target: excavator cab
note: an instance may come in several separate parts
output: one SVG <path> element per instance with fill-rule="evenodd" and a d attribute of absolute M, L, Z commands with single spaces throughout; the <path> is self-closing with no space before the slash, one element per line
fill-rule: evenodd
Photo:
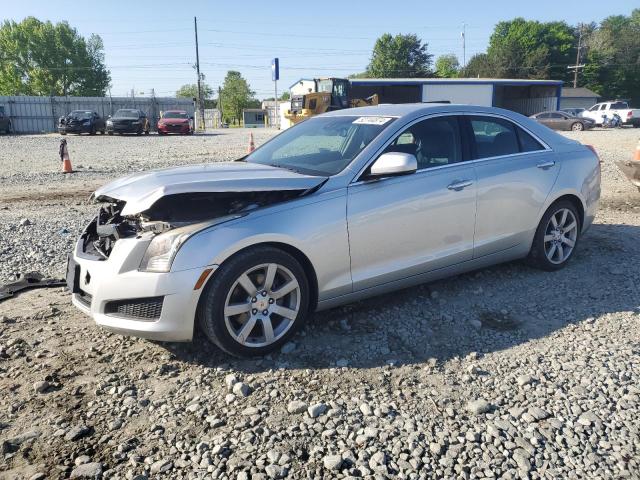
<path fill-rule="evenodd" d="M 330 93 L 331 95 L 330 104 L 327 109 L 327 111 L 343 109 L 349 107 L 349 82 L 347 79 L 333 78 L 328 78 L 324 79 L 320 79 L 316 80 L 316 91 Z"/>

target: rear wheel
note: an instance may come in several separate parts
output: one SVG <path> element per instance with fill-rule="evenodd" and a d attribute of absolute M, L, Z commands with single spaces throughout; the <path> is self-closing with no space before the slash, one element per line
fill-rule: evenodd
<path fill-rule="evenodd" d="M 305 322 L 309 304 L 309 286 L 304 270 L 296 259 L 287 253 L 271 247 L 249 249 L 231 258 L 222 265 L 209 282 L 202 295 L 197 314 L 199 324 L 209 340 L 228 353 L 237 356 L 257 356 L 273 351 L 286 342 Z"/>
<path fill-rule="evenodd" d="M 584 125 L 580 122 L 576 122 L 571 125 L 571 130 L 576 131 L 583 131 L 584 129 Z"/>
<path fill-rule="evenodd" d="M 550 207 L 542 218 L 536 232 L 531 250 L 528 259 L 533 266 L 549 271 L 557 270 L 564 267 L 573 255 L 579 241 L 581 226 L 577 209 L 570 201 L 562 200 L 555 203 Z"/>

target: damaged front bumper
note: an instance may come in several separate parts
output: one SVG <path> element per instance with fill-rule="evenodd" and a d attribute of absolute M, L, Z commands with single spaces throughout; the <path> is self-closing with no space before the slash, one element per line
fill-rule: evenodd
<path fill-rule="evenodd" d="M 633 184 L 640 190 L 640 160 L 626 160 L 622 161 L 617 161 L 616 164 L 619 168 L 631 182 Z"/>
<path fill-rule="evenodd" d="M 85 241 L 82 236 L 76 244 L 74 252 L 69 258 L 67 273 L 67 284 L 72 293 L 72 302 L 80 310 L 91 317 L 99 326 L 116 333 L 163 341 L 188 341 L 192 339 L 196 310 L 201 290 L 193 289 L 205 269 L 216 270 L 214 266 L 162 273 L 138 271 L 139 264 L 151 239 L 136 237 L 119 239 L 114 245 L 108 258 L 85 253 Z"/>

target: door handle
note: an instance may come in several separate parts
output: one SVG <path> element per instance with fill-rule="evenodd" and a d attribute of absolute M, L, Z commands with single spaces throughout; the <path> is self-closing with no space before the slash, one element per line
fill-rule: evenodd
<path fill-rule="evenodd" d="M 547 161 L 549 162 L 545 162 L 538 164 L 537 163 L 537 168 L 543 169 L 547 169 L 552 167 L 555 165 L 555 161 Z"/>
<path fill-rule="evenodd" d="M 448 190 L 460 191 L 467 187 L 472 185 L 474 183 L 470 180 L 464 180 L 462 181 L 456 181 L 447 186 Z"/>

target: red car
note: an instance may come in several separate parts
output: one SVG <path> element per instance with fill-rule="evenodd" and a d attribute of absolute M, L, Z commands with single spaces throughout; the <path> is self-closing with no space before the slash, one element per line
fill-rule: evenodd
<path fill-rule="evenodd" d="M 174 110 L 164 112 L 161 118 L 158 122 L 157 128 L 158 134 L 162 135 L 171 133 L 184 134 L 192 134 L 193 130 L 192 119 L 186 111 Z"/>

